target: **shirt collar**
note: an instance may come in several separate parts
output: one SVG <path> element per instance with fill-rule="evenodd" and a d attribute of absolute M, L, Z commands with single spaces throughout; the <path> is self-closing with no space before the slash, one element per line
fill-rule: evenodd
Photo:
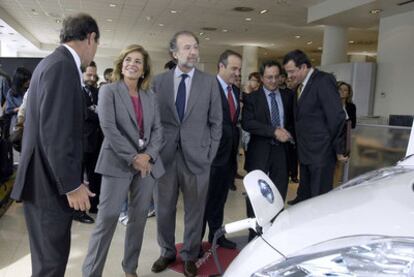
<path fill-rule="evenodd" d="M 276 91 L 272 91 L 268 90 L 264 85 L 263 88 L 263 89 L 266 95 L 267 96 L 268 96 L 272 93 L 278 94 L 279 93 L 279 89 L 275 90 Z"/>
<path fill-rule="evenodd" d="M 79 56 L 75 50 L 68 45 L 67 44 L 63 44 L 63 46 L 67 48 L 71 54 L 75 62 L 77 68 L 80 75 L 80 81 L 83 88 L 85 86 L 83 82 L 82 74 L 81 69 L 81 61 Z"/>
<path fill-rule="evenodd" d="M 219 80 L 220 84 L 224 91 L 227 91 L 227 87 L 229 86 L 233 87 L 232 86 L 228 84 L 217 74 L 217 79 Z"/>
<path fill-rule="evenodd" d="M 192 79 L 193 76 L 195 71 L 195 68 L 191 69 L 188 73 L 184 73 L 177 65 L 174 70 L 174 74 L 176 78 L 180 78 L 182 74 L 187 74 L 189 77 L 189 79 Z"/>
<path fill-rule="evenodd" d="M 302 81 L 303 86 L 302 91 L 303 89 L 306 85 L 310 78 L 310 77 L 314 71 L 315 70 L 311 67 L 303 82 Z"/>

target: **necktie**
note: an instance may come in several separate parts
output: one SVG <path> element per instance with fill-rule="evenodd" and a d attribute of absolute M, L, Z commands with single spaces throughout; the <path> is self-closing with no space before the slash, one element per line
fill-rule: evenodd
<path fill-rule="evenodd" d="M 298 86 L 297 91 L 297 99 L 299 99 L 302 93 L 303 85 L 303 83 L 302 83 Z"/>
<path fill-rule="evenodd" d="M 175 103 L 177 111 L 180 120 L 181 122 L 184 116 L 185 107 L 186 97 L 186 90 L 185 79 L 190 76 L 186 75 L 188 74 L 182 74 L 181 77 L 182 78 L 179 84 Z"/>
<path fill-rule="evenodd" d="M 90 89 L 86 86 L 84 86 L 83 89 L 84 93 L 91 99 L 91 102 L 93 102 L 93 97 Z"/>
<path fill-rule="evenodd" d="M 229 86 L 227 88 L 227 96 L 229 108 L 231 121 L 234 123 L 235 121 L 236 113 L 236 109 L 234 101 L 234 99 L 232 91 L 232 87 L 230 86 Z"/>
<path fill-rule="evenodd" d="M 273 93 L 273 92 L 269 94 L 269 96 L 271 99 L 271 116 L 272 126 L 275 127 L 279 127 L 280 125 L 280 119 L 279 110 L 276 99 L 276 93 Z"/>

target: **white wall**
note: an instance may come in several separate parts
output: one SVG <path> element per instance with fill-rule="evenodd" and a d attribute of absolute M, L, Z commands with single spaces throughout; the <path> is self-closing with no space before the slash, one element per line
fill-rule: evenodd
<path fill-rule="evenodd" d="M 374 107 L 374 114 L 388 117 L 389 114 L 403 114 L 410 115 L 414 114 L 414 50 L 414 11 L 410 11 L 402 14 L 381 18 L 379 27 L 378 50 L 377 61 L 378 65 Z"/>

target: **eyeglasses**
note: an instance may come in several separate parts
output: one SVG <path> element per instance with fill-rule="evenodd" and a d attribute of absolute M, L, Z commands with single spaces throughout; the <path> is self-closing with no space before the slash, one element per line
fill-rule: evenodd
<path fill-rule="evenodd" d="M 277 76 L 264 76 L 263 78 L 268 81 L 279 80 L 279 75 L 275 75 Z"/>

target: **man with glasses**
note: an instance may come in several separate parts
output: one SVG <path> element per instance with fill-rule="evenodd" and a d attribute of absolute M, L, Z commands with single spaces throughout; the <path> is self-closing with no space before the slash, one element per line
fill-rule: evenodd
<path fill-rule="evenodd" d="M 244 106 L 242 112 L 242 128 L 251 134 L 246 155 L 245 167 L 247 171 L 259 169 L 266 173 L 277 187 L 283 199 L 287 196 L 288 178 L 287 147 L 288 143 L 293 143 L 292 131 L 293 127 L 293 99 L 292 95 L 278 88 L 281 67 L 279 63 L 275 61 L 266 61 L 261 65 L 259 70 L 260 76 L 263 86 L 244 99 Z"/>

